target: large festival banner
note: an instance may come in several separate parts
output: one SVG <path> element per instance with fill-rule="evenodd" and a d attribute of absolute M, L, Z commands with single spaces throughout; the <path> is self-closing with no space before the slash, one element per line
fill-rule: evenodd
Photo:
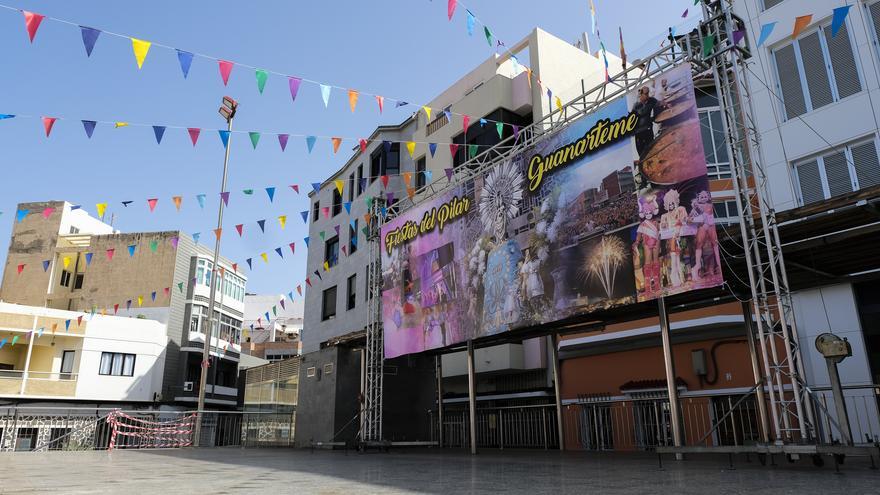
<path fill-rule="evenodd" d="M 711 197 L 690 68 L 682 65 L 549 136 L 531 148 L 495 166 L 483 174 L 409 210 L 382 226 L 382 309 L 386 358 L 438 348 L 472 339 L 556 321 L 608 307 L 634 303 L 723 283 Z"/>

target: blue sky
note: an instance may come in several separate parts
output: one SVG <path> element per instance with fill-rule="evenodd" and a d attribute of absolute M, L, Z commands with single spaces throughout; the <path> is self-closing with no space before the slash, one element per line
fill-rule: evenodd
<path fill-rule="evenodd" d="M 335 89 L 325 110 L 318 87 L 305 83 L 292 104 L 286 80 L 271 75 L 261 96 L 252 70 L 235 66 L 225 88 L 215 61 L 195 58 L 187 80 L 183 77 L 174 51 L 153 46 L 141 71 L 137 69 L 130 41 L 102 34 L 90 58 L 86 57 L 78 27 L 46 19 L 32 44 L 28 41 L 21 13 L 0 8 L 0 114 L 64 117 L 46 139 L 39 119 L 0 120 L 0 166 L 5 175 L 0 184 L 0 239 L 9 239 L 17 203 L 56 199 L 81 204 L 95 216 L 95 203 L 110 203 L 106 219 L 115 212 L 115 226 L 122 231 L 179 230 L 202 233 L 202 242 L 213 245 L 223 148 L 215 131 L 204 131 L 195 148 L 184 130 L 168 128 L 161 145 L 157 145 L 151 128 L 99 126 L 88 140 L 79 119 L 152 123 L 216 129 L 224 125 L 217 111 L 221 97 L 228 94 L 241 102 L 235 129 L 321 135 L 368 136 L 376 125 L 400 122 L 414 110 L 412 106 L 395 109 L 391 103 L 380 116 L 373 97 L 362 96 L 355 113 L 350 112 L 346 93 Z M 492 53 L 479 31 L 468 38 L 462 6 L 450 23 L 446 18 L 446 0 L 429 0 L 210 2 L 153 1 L 149 2 L 0 0 L 2 4 L 93 27 L 249 65 L 413 102 L 426 102 Z M 308 184 L 327 177 L 348 159 L 353 142 L 344 143 L 336 156 L 327 140 L 320 140 L 310 156 L 302 138 L 292 138 L 283 154 L 274 135 L 264 134 L 256 151 L 245 134 L 233 136 L 229 186 L 232 193 L 224 224 L 223 253 L 244 265 L 245 258 L 254 257 L 254 270 L 248 273 L 250 293 L 290 292 L 304 278 L 306 228 L 298 212 L 308 209 Z M 470 0 L 464 4 L 502 40 L 513 44 L 536 26 L 572 42 L 591 27 L 587 0 L 546 2 Z M 681 23 L 685 7 L 695 16 L 692 0 L 595 0 L 608 51 L 618 53 L 617 28 L 622 26 L 629 58 L 655 48 L 667 26 Z M 277 185 L 275 201 L 270 205 L 263 188 Z M 196 194 L 208 194 L 206 209 L 197 208 Z M 159 197 L 156 212 L 149 213 L 146 198 Z M 180 214 L 170 200 L 176 194 L 184 197 Z M 276 217 L 288 214 L 287 228 L 281 231 Z M 0 243 L 0 262 L 5 262 L 8 240 Z M 245 235 L 239 239 L 233 225 L 245 223 Z M 265 235 L 256 227 L 258 219 L 267 219 Z M 296 256 L 289 256 L 288 243 L 297 242 Z M 258 259 L 261 252 L 270 253 L 268 266 Z M 272 250 L 285 246 L 283 262 Z M 244 188 L 255 188 L 253 197 L 240 194 Z M 287 185 L 301 184 L 298 196 Z M 126 209 L 119 202 L 135 201 Z"/>

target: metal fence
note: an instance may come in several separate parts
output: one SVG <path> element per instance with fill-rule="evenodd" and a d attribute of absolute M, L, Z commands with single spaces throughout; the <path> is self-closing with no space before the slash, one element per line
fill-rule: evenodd
<path fill-rule="evenodd" d="M 559 444 L 555 405 L 537 405 L 533 406 L 478 408 L 476 412 L 476 440 L 478 448 L 524 448 L 557 449 Z M 444 409 L 443 414 L 443 446 L 453 448 L 465 448 L 470 446 L 469 410 L 465 409 Z M 430 411 L 430 418 L 432 429 L 431 441 L 440 442 L 440 427 L 436 411 Z"/>
<path fill-rule="evenodd" d="M 184 420 L 194 411 L 146 410 L 130 410 L 70 408 L 64 409 L 25 407 L 0 407 L 0 452 L 16 451 L 83 450 L 107 450 L 113 444 L 113 448 L 173 448 L 192 445 L 192 425 Z M 203 411 L 200 447 L 261 447 L 292 446 L 294 441 L 295 413 L 222 411 Z M 120 427 L 107 419 L 114 412 L 121 412 L 134 423 L 143 422 L 163 424 L 161 428 L 130 428 L 128 434 L 120 433 Z M 172 427 L 177 423 L 182 425 L 179 430 Z"/>

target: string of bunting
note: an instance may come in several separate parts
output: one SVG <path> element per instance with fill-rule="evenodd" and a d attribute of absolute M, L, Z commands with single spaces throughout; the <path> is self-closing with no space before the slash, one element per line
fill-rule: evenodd
<path fill-rule="evenodd" d="M 299 76 L 261 68 L 246 64 L 182 49 L 122 34 L 82 25 L 78 23 L 37 13 L 6 5 L 0 3 L 0 8 L 23 13 L 25 28 L 29 39 L 32 44 L 43 20 L 49 20 L 79 28 L 86 55 L 90 57 L 100 36 L 105 35 L 130 40 L 138 70 L 142 69 L 151 48 L 158 47 L 176 52 L 184 80 L 187 78 L 195 58 L 200 58 L 216 62 L 222 82 L 226 87 L 233 70 L 236 66 L 254 71 L 258 91 L 262 95 L 270 75 L 286 79 L 292 101 L 295 102 L 303 83 L 310 84 L 319 88 L 323 104 L 328 108 L 332 90 L 342 91 L 347 94 L 350 110 L 354 112 L 361 96 L 370 96 L 375 99 L 380 114 L 383 113 L 385 101 L 393 102 L 396 108 L 412 105 L 423 111 L 430 122 L 433 109 L 429 105 L 415 104 L 403 99 L 395 98 L 341 86 Z M 527 67 L 523 66 L 528 73 L 528 80 L 531 87 L 533 77 L 539 86 L 545 87 L 539 78 Z M 468 33 L 472 35 L 474 23 L 479 22 L 468 9 Z M 491 47 L 494 37 L 488 27 L 481 23 L 484 27 L 484 31 Z M 443 110 L 449 116 L 454 115 L 464 117 L 468 116 L 448 110 Z M 455 2 L 450 1 L 449 17 L 451 21 Z M 522 64 L 511 54 L 515 69 Z M 496 120 L 486 119 L 490 123 L 504 123 Z M 501 41 L 497 40 L 499 46 L 506 47 Z"/>
<path fill-rule="evenodd" d="M 840 29 L 843 25 L 850 11 L 851 5 L 846 5 L 832 9 L 832 18 L 831 27 L 832 37 L 835 37 Z M 808 26 L 812 23 L 813 14 L 798 16 L 794 19 L 790 38 L 794 39 Z M 774 22 L 766 23 L 761 26 L 757 44 L 758 47 L 762 46 L 772 34 L 778 22 Z"/>

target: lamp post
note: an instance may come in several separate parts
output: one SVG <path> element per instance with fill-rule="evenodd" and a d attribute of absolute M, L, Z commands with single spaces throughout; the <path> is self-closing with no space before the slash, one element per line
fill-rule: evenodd
<path fill-rule="evenodd" d="M 205 405 L 205 397 L 207 381 L 207 371 L 210 360 L 210 351 L 214 318 L 214 310 L 219 271 L 218 266 L 221 236 L 216 234 L 212 268 L 209 272 L 211 275 L 208 316 L 204 339 L 203 354 L 201 365 L 199 392 L 193 445 L 197 447 L 200 443 L 202 422 Z M 228 96 L 223 96 L 222 105 L 219 109 L 219 113 L 227 121 L 227 137 L 221 185 L 221 194 L 226 191 L 228 172 L 228 164 L 230 153 L 232 122 L 237 110 L 238 104 L 235 100 Z M 217 226 L 218 232 L 222 232 L 222 224 L 224 204 L 223 199 L 219 202 Z"/>

